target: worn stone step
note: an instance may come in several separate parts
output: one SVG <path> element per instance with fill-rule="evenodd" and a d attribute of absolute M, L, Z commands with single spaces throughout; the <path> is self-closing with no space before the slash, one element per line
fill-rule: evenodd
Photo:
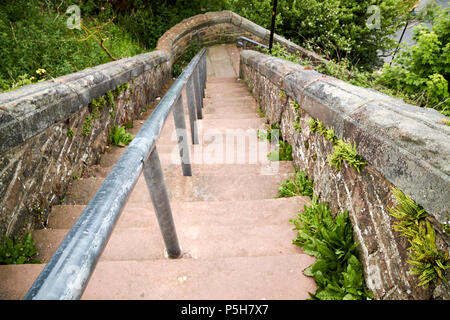
<path fill-rule="evenodd" d="M 241 200 L 272 199 L 278 195 L 278 185 L 284 180 L 289 178 L 291 174 L 278 174 L 272 175 L 252 175 L 228 176 L 193 176 L 189 177 L 170 175 L 166 176 L 165 180 L 169 198 L 173 201 L 208 201 Z M 65 200 L 65 204 L 87 204 L 97 191 L 103 182 L 104 178 L 96 177 L 90 177 L 88 178 L 83 178 L 73 181 L 67 194 Z M 130 196 L 128 202 L 135 203 L 150 202 L 150 197 L 142 174 Z"/>
<path fill-rule="evenodd" d="M 270 173 L 274 174 L 281 173 L 293 173 L 295 169 L 291 161 L 281 161 L 277 163 L 268 162 L 267 164 L 260 162 L 257 164 L 211 164 L 207 165 L 194 163 L 198 159 L 193 158 L 191 162 L 192 176 L 215 176 L 238 175 L 248 174 L 255 175 L 263 173 Z M 181 161 L 178 155 L 172 156 L 172 154 L 163 154 L 159 153 L 162 167 L 163 168 L 164 176 L 173 175 L 182 175 Z M 89 171 L 91 177 L 101 177 L 106 178 L 114 166 L 104 167 L 98 166 L 92 167 Z"/>
<path fill-rule="evenodd" d="M 309 197 L 298 197 L 237 201 L 203 202 L 198 201 L 190 202 L 184 202 L 174 201 L 170 203 L 174 218 L 177 222 L 183 225 L 191 224 L 201 226 L 215 225 L 222 226 L 230 226 L 238 224 L 256 226 L 286 224 L 287 221 L 296 217 L 296 212 L 302 212 L 304 205 L 309 204 Z M 117 228 L 128 228 L 147 227 L 155 222 L 154 210 L 151 203 L 127 203 L 117 223 Z M 53 206 L 48 218 L 48 227 L 54 229 L 70 229 L 82 213 L 86 206 L 84 205 L 58 205 Z"/>
<path fill-rule="evenodd" d="M 248 91 L 247 86 L 243 83 L 239 81 L 234 81 L 236 82 L 230 82 L 225 84 L 221 83 L 215 83 L 207 82 L 206 85 L 205 92 L 213 91 L 219 89 L 223 88 L 222 89 L 231 91 L 237 89 L 244 89 Z"/>
<path fill-rule="evenodd" d="M 234 225 L 220 226 L 213 223 L 209 225 L 196 225 L 174 218 L 180 245 L 187 258 L 200 259 L 208 259 L 238 256 L 246 257 L 255 256 L 293 254 L 302 252 L 299 247 L 292 245 L 292 240 L 297 236 L 287 218 L 284 224 L 270 225 Z M 115 228 L 99 260 L 113 261 L 120 260 L 143 260 L 164 259 L 164 244 L 155 216 L 154 221 L 146 227 L 130 228 Z M 36 242 L 36 247 L 38 251 L 37 258 L 43 262 L 48 262 L 67 234 L 70 229 L 43 229 L 33 231 L 33 238 Z M 290 218 L 296 218 L 295 210 Z M 185 214 L 192 214 L 186 211 Z M 206 220 L 212 221 L 206 217 Z"/>
<path fill-rule="evenodd" d="M 231 97 L 237 97 L 242 98 L 247 97 L 251 97 L 251 95 L 249 91 L 246 87 L 242 86 L 238 87 L 238 86 L 234 87 L 224 87 L 210 88 L 205 90 L 205 100 L 209 100 L 212 101 L 216 99 L 231 99 Z"/>
<path fill-rule="evenodd" d="M 253 97 L 249 95 L 243 96 L 236 96 L 230 95 L 232 96 L 226 96 L 219 98 L 212 99 L 212 98 L 209 99 L 207 98 L 203 100 L 204 102 L 203 106 L 207 108 L 207 107 L 212 106 L 220 106 L 224 107 L 231 106 L 255 106 L 258 104 L 257 103 Z"/>
<path fill-rule="evenodd" d="M 223 258 L 211 260 L 185 259 L 145 261 L 100 261 L 97 265 L 81 299 L 103 299 L 108 300 L 133 299 L 145 299 L 162 300 L 166 299 L 201 300 L 215 299 L 220 300 L 265 300 L 285 299 L 300 300 L 309 298 L 308 292 L 315 292 L 316 286 L 313 279 L 304 275 L 302 271 L 314 262 L 313 258 L 304 254 L 294 254 L 282 256 L 240 257 Z M 45 265 L 14 265 L 0 266 L 0 299 L 22 299 Z"/>
<path fill-rule="evenodd" d="M 207 84 L 222 84 L 237 83 L 241 83 L 238 79 L 238 77 L 218 77 L 208 76 L 207 79 Z"/>

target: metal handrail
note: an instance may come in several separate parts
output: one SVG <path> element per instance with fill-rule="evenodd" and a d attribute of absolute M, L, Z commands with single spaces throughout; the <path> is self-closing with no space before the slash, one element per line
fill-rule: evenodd
<path fill-rule="evenodd" d="M 252 43 L 252 44 L 260 46 L 266 49 L 270 49 L 268 48 L 270 47 L 263 44 L 248 38 L 244 36 L 240 36 L 236 38 L 236 43 L 239 48 L 241 46 L 245 51 L 246 49 L 246 42 Z"/>
<path fill-rule="evenodd" d="M 181 91 L 186 85 L 186 91 L 191 127 L 192 143 L 198 143 L 197 128 L 197 119 L 202 118 L 202 100 L 206 83 L 206 49 L 202 48 L 185 69 L 164 96 L 149 118 L 142 127 L 89 203 L 79 218 L 26 294 L 24 299 L 46 300 L 63 299 L 79 299 L 83 293 L 128 198 L 143 171 L 165 244 L 168 258 L 177 258 L 182 255 L 177 236 L 158 154 L 155 144 L 161 132 L 169 113 L 173 110 L 183 173 L 186 177 L 192 175 L 189 157 L 189 147 Z"/>

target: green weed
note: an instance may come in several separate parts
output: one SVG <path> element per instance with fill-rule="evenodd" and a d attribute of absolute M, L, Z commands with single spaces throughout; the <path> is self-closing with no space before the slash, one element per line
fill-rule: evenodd
<path fill-rule="evenodd" d="M 2 246 L 0 243 L 0 265 L 11 264 L 22 264 L 37 263 L 41 263 L 41 261 L 31 258 L 36 254 L 37 250 L 35 247 L 35 242 L 32 238 L 32 233 L 27 233 L 22 240 L 14 237 L 12 239 L 6 236 L 3 236 L 4 243 Z"/>
<path fill-rule="evenodd" d="M 293 177 L 289 179 L 282 182 L 278 189 L 280 194 L 276 198 L 288 197 L 299 196 L 299 195 L 313 197 L 313 188 L 314 182 L 313 180 L 309 180 L 306 171 L 297 171 Z"/>
<path fill-rule="evenodd" d="M 358 243 L 354 242 L 352 228 L 347 211 L 341 212 L 334 219 L 332 213 L 327 204 L 319 201 L 314 196 L 309 206 L 304 206 L 304 212 L 297 215 L 297 219 L 290 221 L 298 232 L 297 237 L 293 240 L 294 244 L 302 248 L 306 254 L 316 257 L 316 261 L 303 271 L 305 275 L 313 277 L 317 285 L 317 289 L 314 294 L 310 293 L 311 298 L 315 300 L 357 300 L 373 298 L 372 294 L 365 288 L 364 276 L 361 262 L 359 261 L 356 247 Z"/>

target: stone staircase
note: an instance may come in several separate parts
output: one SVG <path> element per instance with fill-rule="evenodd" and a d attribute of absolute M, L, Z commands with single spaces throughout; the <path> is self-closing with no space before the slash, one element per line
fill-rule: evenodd
<path fill-rule="evenodd" d="M 164 245 L 143 176 L 137 183 L 81 299 L 307 299 L 315 289 L 314 280 L 303 275 L 302 270 L 313 262 L 312 258 L 291 243 L 296 234 L 290 222 L 310 199 L 306 197 L 276 198 L 280 182 L 293 174 L 294 170 L 291 162 L 280 162 L 276 174 L 262 175 L 261 170 L 271 166 L 264 154 L 251 163 L 250 159 L 265 143 L 259 142 L 256 146 L 246 143 L 244 149 L 234 145 L 235 157 L 226 163 L 210 159 L 220 159 L 221 149 L 225 153 L 222 137 L 231 130 L 256 130 L 264 127 L 265 119 L 259 118 L 256 112 L 257 103 L 237 77 L 239 52 L 233 46 L 222 45 L 208 48 L 208 75 L 202 120 L 198 120 L 200 144 L 191 146 L 192 177 L 184 177 L 181 170 L 174 130 L 173 117 L 169 117 L 157 143 L 178 235 L 184 254 L 181 259 L 171 260 L 164 257 Z M 74 180 L 64 203 L 53 207 L 46 228 L 32 232 L 37 244 L 40 259 L 46 263 L 52 255 L 123 152 L 125 148 L 111 147 L 102 157 L 99 164 L 89 169 L 89 176 Z M 21 299 L 43 268 L 44 264 L 0 266 L 0 299 Z M 131 132 L 136 133 L 144 121 L 137 119 Z M 245 154 L 245 161 L 238 162 L 237 157 Z"/>

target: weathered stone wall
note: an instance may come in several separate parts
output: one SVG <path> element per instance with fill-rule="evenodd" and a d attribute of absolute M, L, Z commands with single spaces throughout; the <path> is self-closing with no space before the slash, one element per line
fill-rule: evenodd
<path fill-rule="evenodd" d="M 417 286 L 418 278 L 408 273 L 408 242 L 392 229 L 393 219 L 386 208 L 394 203 L 390 187 L 395 186 L 410 196 L 428 211 L 438 235 L 439 249 L 448 250 L 448 236 L 443 235 L 441 225 L 450 215 L 450 128 L 442 123 L 443 116 L 436 111 L 408 105 L 399 100 L 369 89 L 360 88 L 291 63 L 253 51 L 246 50 L 241 53 L 240 68 L 240 77 L 245 80 L 270 122 L 280 124 L 282 138 L 293 145 L 294 162 L 302 169 L 306 169 L 315 182 L 314 191 L 322 201 L 328 201 L 334 212 L 348 210 L 354 229 L 354 238 L 359 244 L 360 257 L 364 266 L 367 285 L 377 299 L 426 299 L 432 297 L 449 299 L 449 286 L 442 285 L 437 288 L 431 286 L 426 290 Z M 333 151 L 332 143 L 317 133 L 311 132 L 308 121 L 312 117 L 319 120 L 326 126 L 334 128 L 335 135 L 347 142 L 356 143 L 357 152 L 369 163 L 358 173 L 344 162 L 342 169 L 337 172 L 328 163 L 328 157 Z M 299 105 L 301 132 L 295 129 L 296 112 L 293 106 L 294 99 Z"/>
<path fill-rule="evenodd" d="M 223 11 L 219 12 L 210 12 L 194 16 L 186 19 L 170 29 L 158 40 L 157 49 L 171 53 L 172 62 L 179 58 L 191 43 L 198 41 L 205 46 L 209 46 L 222 43 L 231 43 L 235 42 L 238 36 L 243 36 L 259 42 L 268 45 L 270 36 L 270 31 L 246 19 L 231 11 Z M 274 36 L 274 42 L 282 44 L 289 51 L 293 53 L 298 52 L 301 56 L 306 57 L 313 62 L 323 62 L 327 61 L 313 52 L 307 50 L 276 34 Z"/>
<path fill-rule="evenodd" d="M 45 216 L 40 217 L 40 212 L 48 212 L 51 205 L 59 202 L 63 199 L 72 175 L 79 175 L 84 167 L 95 163 L 106 147 L 110 129 L 115 124 L 121 125 L 136 118 L 142 109 L 153 103 L 156 97 L 161 94 L 163 85 L 171 79 L 171 66 L 168 53 L 160 52 L 152 52 L 98 66 L 41 83 L 23 87 L 15 91 L 0 94 L 0 231 L 0 235 L 16 235 L 21 234 L 43 223 Z M 110 104 L 95 112 L 89 104 L 95 99 L 128 82 L 128 89 L 122 91 L 114 98 L 114 105 Z M 91 125 L 87 126 L 89 117 L 91 117 Z M 40 210 L 33 209 L 38 203 Z"/>

